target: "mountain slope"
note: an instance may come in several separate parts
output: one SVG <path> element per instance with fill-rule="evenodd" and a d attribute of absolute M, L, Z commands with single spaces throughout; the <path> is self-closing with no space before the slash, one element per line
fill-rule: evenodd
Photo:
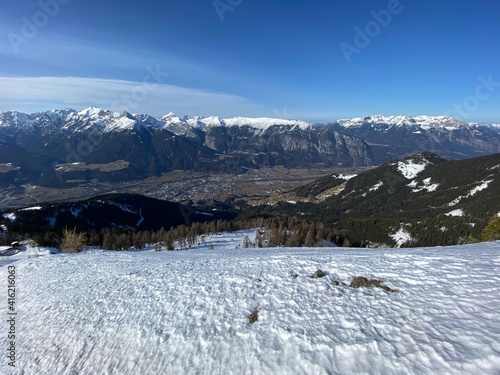
<path fill-rule="evenodd" d="M 68 202 L 53 204 L 47 204 L 15 210 L 3 214 L 3 221 L 9 229 L 20 233 L 47 228 L 53 228 L 76 227 L 80 230 L 100 230 L 104 228 L 113 228 L 147 230 L 153 230 L 197 222 L 202 222 L 223 219 L 232 219 L 235 215 L 229 212 L 212 211 L 207 212 L 194 208 L 171 202 L 130 194 L 110 194 L 76 202 Z"/>
<path fill-rule="evenodd" d="M 344 176 L 329 176 L 295 190 L 286 199 L 297 204 L 281 203 L 271 207 L 259 207 L 254 210 L 267 213 L 286 215 L 294 214 L 299 218 L 311 220 L 321 220 L 348 234 L 350 238 L 358 244 L 368 245 L 372 243 L 412 246 L 455 244 L 464 242 L 469 235 L 476 236 L 491 218 L 500 212 L 500 153 L 472 159 L 447 161 L 432 153 L 422 153 L 397 161 L 393 161 L 348 179 Z"/>

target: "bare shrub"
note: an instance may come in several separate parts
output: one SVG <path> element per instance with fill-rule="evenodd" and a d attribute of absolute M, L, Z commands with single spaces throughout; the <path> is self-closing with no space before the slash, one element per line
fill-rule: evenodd
<path fill-rule="evenodd" d="M 364 277 L 358 276 L 353 279 L 350 285 L 351 288 L 370 287 L 377 287 L 389 292 L 399 292 L 399 290 L 395 289 L 393 289 L 387 286 L 382 284 L 382 280 L 374 279 L 368 279 Z"/>
<path fill-rule="evenodd" d="M 82 232 L 76 232 L 76 228 L 72 229 L 64 228 L 62 238 L 60 242 L 60 249 L 68 253 L 77 253 L 83 250 L 83 249 L 87 244 L 87 237 L 86 233 Z"/>

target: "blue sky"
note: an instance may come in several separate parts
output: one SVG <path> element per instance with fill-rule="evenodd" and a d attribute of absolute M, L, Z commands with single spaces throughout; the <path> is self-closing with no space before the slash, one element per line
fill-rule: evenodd
<path fill-rule="evenodd" d="M 469 121 L 500 122 L 500 2 L 493 0 L 392 0 L 388 1 L 336 0 L 308 2 L 295 0 L 190 0 L 159 2 L 149 1 L 42 0 L 38 1 L 0 0 L 0 110 L 18 110 L 30 112 L 54 108 L 83 108 L 91 105 L 159 116 L 171 111 L 179 115 L 259 116 L 292 118 L 318 122 L 376 114 L 391 115 L 450 115 Z"/>

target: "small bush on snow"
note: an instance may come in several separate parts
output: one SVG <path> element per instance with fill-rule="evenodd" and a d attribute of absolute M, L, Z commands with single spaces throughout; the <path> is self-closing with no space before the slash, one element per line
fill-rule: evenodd
<path fill-rule="evenodd" d="M 60 242 L 60 249 L 68 253 L 77 253 L 83 250 L 83 249 L 87 244 L 87 237 L 85 233 L 81 232 L 77 232 L 75 228 L 71 230 L 67 228 L 64 228 L 62 238 Z"/>

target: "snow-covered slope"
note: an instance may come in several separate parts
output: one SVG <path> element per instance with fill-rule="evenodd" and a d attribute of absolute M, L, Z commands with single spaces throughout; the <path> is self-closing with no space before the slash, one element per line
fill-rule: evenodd
<path fill-rule="evenodd" d="M 30 374 L 230 374 L 234 373 L 267 374 L 500 374 L 500 368 L 500 242 L 449 248 L 393 249 L 236 249 L 246 232 L 207 238 L 207 244 L 194 250 L 170 252 L 131 252 L 89 251 L 76 255 L 55 255 L 33 258 L 17 263 L 18 303 L 17 373 Z M 396 294 L 377 288 L 351 288 L 347 286 L 355 275 L 382 279 L 386 285 L 400 290 Z M 318 268 L 326 273 L 326 278 L 309 278 Z M 258 321 L 249 324 L 248 314 L 258 311 Z M 7 303 L 0 305 L 0 315 L 6 316 Z M 1 280 L 6 280 L 6 267 L 0 269 Z M 4 358 L 3 373 L 10 373 Z M 209 243 L 215 245 L 215 250 L 208 250 Z"/>
<path fill-rule="evenodd" d="M 397 170 L 406 178 L 411 180 L 415 178 L 418 174 L 424 170 L 429 163 L 425 160 L 415 161 L 411 159 L 406 159 L 398 162 L 398 166 Z"/>

